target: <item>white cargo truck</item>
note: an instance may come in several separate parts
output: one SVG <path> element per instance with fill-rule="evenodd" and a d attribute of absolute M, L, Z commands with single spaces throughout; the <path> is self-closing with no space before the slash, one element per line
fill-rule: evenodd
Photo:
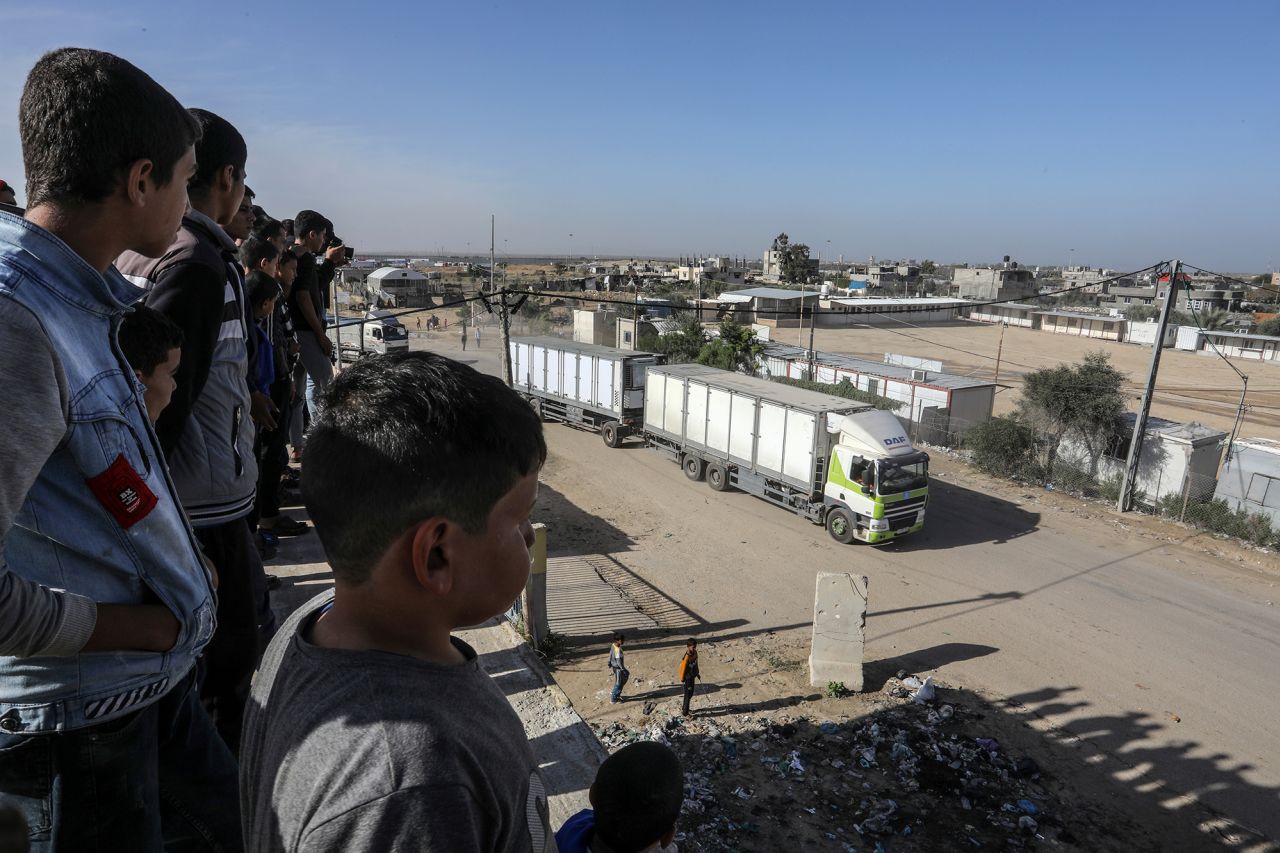
<path fill-rule="evenodd" d="M 913 448 L 897 417 L 860 402 L 699 365 L 649 366 L 642 432 L 647 443 L 673 457 L 690 480 L 705 480 L 717 492 L 736 488 L 783 507 L 827 528 L 831 536 L 843 544 L 856 540 L 879 544 L 922 529 L 928 494 L 928 455 Z"/>
<path fill-rule="evenodd" d="M 372 310 L 367 312 L 363 320 L 343 318 L 340 327 L 333 326 L 331 317 L 327 336 L 340 348 L 344 360 L 353 360 L 369 353 L 385 354 L 389 352 L 407 351 L 409 347 L 408 332 L 395 315 L 385 310 Z"/>
<path fill-rule="evenodd" d="M 598 431 L 608 446 L 617 448 L 628 435 L 638 433 L 642 421 L 647 370 L 666 360 L 660 355 L 576 342 L 547 336 L 512 338 L 510 344 L 513 387 L 529 401 L 542 419 L 583 426 Z"/>

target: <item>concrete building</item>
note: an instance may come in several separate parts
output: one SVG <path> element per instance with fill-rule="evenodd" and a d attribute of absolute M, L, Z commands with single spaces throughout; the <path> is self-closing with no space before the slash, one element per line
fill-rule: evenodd
<path fill-rule="evenodd" d="M 1092 293 L 1105 293 L 1105 288 L 1101 281 L 1114 275 L 1114 272 L 1109 270 L 1095 269 L 1089 266 L 1067 266 L 1062 271 L 1063 287 L 1078 288 L 1081 292 Z"/>
<path fill-rule="evenodd" d="M 962 299 L 977 300 L 989 300 L 1024 299 L 1037 295 L 1033 270 L 1021 268 L 1006 255 L 1001 265 L 994 268 L 965 268 L 959 267 L 954 269 L 951 287 L 952 295 Z"/>
<path fill-rule="evenodd" d="M 913 425 L 915 437 L 930 443 L 952 444 L 969 428 L 991 417 L 996 386 L 992 381 L 872 361 L 834 353 L 818 352 L 814 354 L 815 381 L 832 384 L 847 380 L 858 389 L 901 402 L 902 406 L 894 414 Z M 772 342 L 766 345 L 761 359 L 762 375 L 809 379 L 809 352 L 797 346 Z"/>
<path fill-rule="evenodd" d="M 1149 416 L 1139 463 L 1136 487 L 1144 503 L 1151 504 L 1168 495 L 1181 495 L 1189 488 L 1191 500 L 1203 499 L 1214 493 L 1222 444 L 1228 436 L 1225 432 L 1194 423 L 1183 424 Z M 1104 446 L 1091 447 L 1078 435 L 1067 436 L 1060 447 L 1058 459 L 1089 472 L 1099 480 L 1115 479 L 1123 475 L 1136 421 L 1136 413 L 1125 413 L 1120 419 L 1118 436 Z"/>
<path fill-rule="evenodd" d="M 616 336 L 617 313 L 612 310 L 574 309 L 573 340 L 578 343 L 592 344 L 603 346 L 613 346 Z"/>
<path fill-rule="evenodd" d="M 1274 528 L 1280 529 L 1280 442 L 1261 437 L 1234 441 L 1230 456 L 1221 471 L 1213 497 L 1226 500 L 1231 509 L 1268 516 Z"/>
<path fill-rule="evenodd" d="M 616 337 L 613 345 L 616 349 L 625 350 L 635 350 L 637 345 L 640 340 L 650 335 L 661 336 L 678 331 L 680 326 L 679 321 L 674 319 L 642 318 L 638 320 L 627 317 L 618 317 L 616 323 Z"/>
<path fill-rule="evenodd" d="M 1053 310 L 1042 310 L 1035 312 L 1040 317 L 1039 328 L 1046 332 L 1116 341 L 1123 341 L 1127 321 L 1122 317 Z"/>
<path fill-rule="evenodd" d="M 771 282 L 781 282 L 783 273 L 782 260 L 786 246 L 775 240 L 769 249 L 765 250 L 762 255 L 763 264 L 761 277 L 765 280 Z M 817 259 L 810 257 L 807 262 L 810 275 L 816 277 L 819 273 L 819 264 Z"/>
<path fill-rule="evenodd" d="M 1228 284 L 1200 287 L 1193 284 L 1190 290 L 1183 286 L 1179 291 L 1179 302 L 1175 307 L 1185 310 L 1205 311 L 1220 310 L 1227 311 L 1236 310 L 1245 297 L 1245 289 Z M 1168 291 L 1168 284 L 1166 276 L 1157 286 L 1126 286 L 1112 285 L 1106 290 L 1113 306 L 1138 304 L 1145 305 L 1162 305 Z"/>

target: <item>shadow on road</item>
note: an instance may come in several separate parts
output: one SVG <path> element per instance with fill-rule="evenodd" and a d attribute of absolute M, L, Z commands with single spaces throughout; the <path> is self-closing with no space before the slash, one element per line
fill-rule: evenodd
<path fill-rule="evenodd" d="M 891 551 L 939 550 L 985 543 L 1000 544 L 1032 533 L 1038 529 L 1041 514 L 1026 511 L 1016 504 L 989 494 L 969 489 L 949 481 L 935 479 L 930 482 L 929 500 L 924 528 L 919 532 L 879 547 Z"/>
<path fill-rule="evenodd" d="M 539 485 L 538 500 L 533 515 L 533 521 L 545 523 L 554 533 L 548 544 L 549 553 L 553 556 L 573 556 L 628 551 L 634 542 L 627 533 L 588 511 L 582 509 L 554 488 L 544 482 Z"/>
<path fill-rule="evenodd" d="M 903 670 L 909 673 L 934 670 L 949 664 L 984 657 L 1000 650 L 995 647 L 970 643 L 950 642 L 864 664 L 864 691 L 880 691 L 887 680 Z"/>

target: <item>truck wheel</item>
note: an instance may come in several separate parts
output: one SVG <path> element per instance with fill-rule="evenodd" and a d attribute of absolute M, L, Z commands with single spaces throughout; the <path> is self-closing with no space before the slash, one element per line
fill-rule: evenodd
<path fill-rule="evenodd" d="M 543 421 L 542 400 L 535 397 L 529 400 L 532 411 L 540 422 Z"/>
<path fill-rule="evenodd" d="M 606 445 L 612 448 L 616 448 L 620 446 L 624 437 L 621 426 L 617 421 L 608 421 L 601 427 L 601 435 L 603 440 Z"/>
<path fill-rule="evenodd" d="M 686 477 L 695 482 L 703 479 L 706 469 L 705 463 L 699 457 L 692 455 L 686 455 L 683 461 L 682 466 Z"/>
<path fill-rule="evenodd" d="M 709 486 L 715 491 L 724 492 L 730 490 L 729 477 L 727 469 L 722 463 L 708 463 L 706 470 L 706 479 Z"/>
<path fill-rule="evenodd" d="M 842 544 L 848 544 L 855 540 L 856 525 L 848 511 L 841 508 L 833 508 L 827 516 L 826 527 L 833 539 Z"/>

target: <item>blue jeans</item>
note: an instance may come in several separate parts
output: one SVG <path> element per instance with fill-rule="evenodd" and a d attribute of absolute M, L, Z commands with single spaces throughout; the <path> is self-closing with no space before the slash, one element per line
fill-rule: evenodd
<path fill-rule="evenodd" d="M 614 684 L 611 695 L 611 701 L 618 701 L 620 697 L 622 690 L 629 678 L 629 671 L 623 668 L 614 668 Z"/>
<path fill-rule="evenodd" d="M 126 717 L 95 727 L 51 734 L 29 735 L 0 733 L 0 797 L 21 810 L 28 824 L 32 853 L 95 851 L 102 853 L 147 853 L 163 851 L 198 851 L 208 853 L 242 850 L 236 764 L 197 699 L 194 674 L 187 674 L 163 699 Z"/>

